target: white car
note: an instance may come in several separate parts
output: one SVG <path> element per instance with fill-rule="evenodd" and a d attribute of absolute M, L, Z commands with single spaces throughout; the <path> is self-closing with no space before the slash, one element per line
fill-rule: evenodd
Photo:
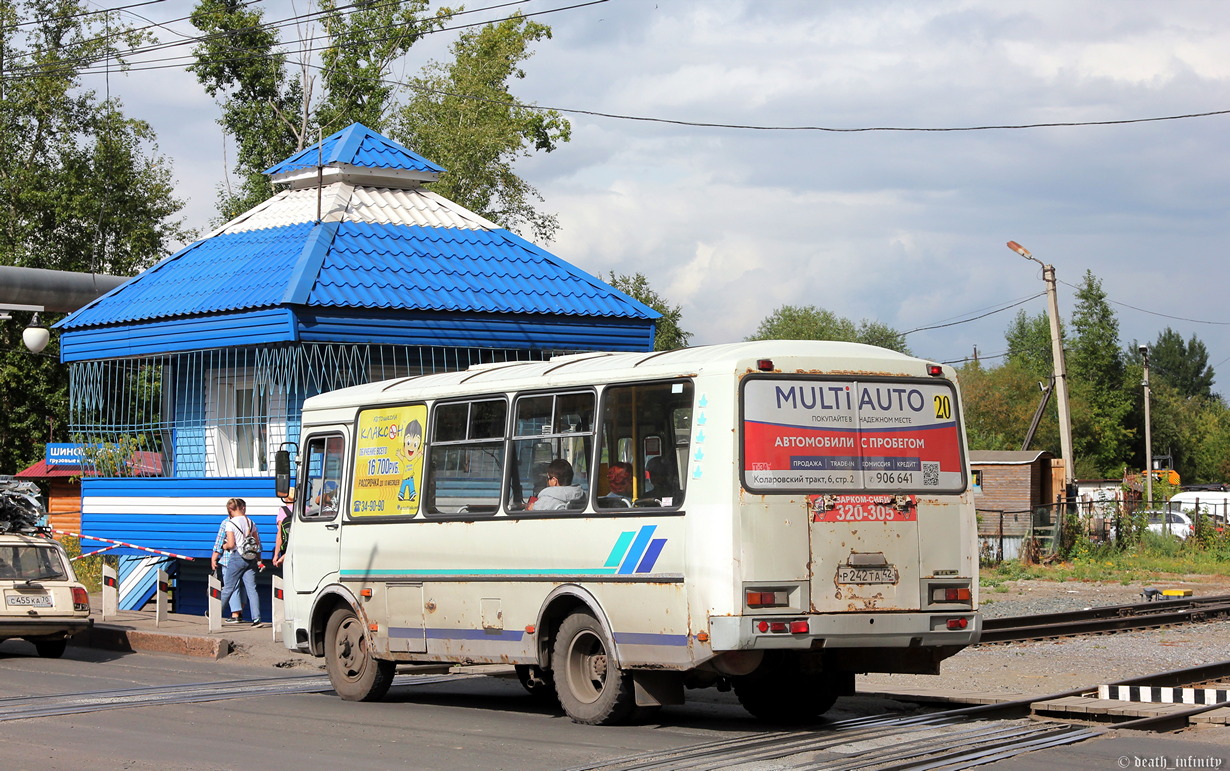
<path fill-rule="evenodd" d="M 88 592 L 84 586 L 77 581 L 64 547 L 43 531 L 31 529 L 18 532 L 0 532 L 0 594 L 4 598 L 0 610 L 0 641 L 12 638 L 22 638 L 32 643 L 40 656 L 54 658 L 63 655 L 69 636 L 92 625 Z"/>
<path fill-rule="evenodd" d="M 1147 512 L 1148 516 L 1147 529 L 1152 532 L 1161 534 L 1168 533 L 1182 539 L 1186 539 L 1191 535 L 1193 528 L 1192 521 L 1188 514 L 1176 511 L 1163 512 L 1159 511 Z"/>

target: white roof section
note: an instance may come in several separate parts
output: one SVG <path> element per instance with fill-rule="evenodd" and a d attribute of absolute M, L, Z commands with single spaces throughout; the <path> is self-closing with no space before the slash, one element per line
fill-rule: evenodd
<path fill-rule="evenodd" d="M 929 362 L 894 351 L 864 344 L 830 341 L 794 341 L 768 340 L 695 347 L 662 352 L 594 352 L 555 357 L 545 362 L 513 362 L 478 365 L 462 371 L 434 374 L 367 384 L 315 396 L 305 401 L 304 411 L 367 404 L 388 403 L 423 398 L 532 389 L 651 378 L 686 377 L 717 373 L 742 374 L 757 372 L 758 360 L 772 360 L 775 373 L 824 376 L 873 377 L 889 376 L 927 378 Z M 943 375 L 955 381 L 955 371 L 944 365 Z"/>
<path fill-rule="evenodd" d="M 221 226 L 206 237 L 267 229 L 315 221 L 319 210 L 321 222 L 344 222 L 482 230 L 497 230 L 499 226 L 435 193 L 419 187 L 407 188 L 393 188 L 362 186 L 339 181 L 326 185 L 317 195 L 317 189 L 288 189 Z"/>

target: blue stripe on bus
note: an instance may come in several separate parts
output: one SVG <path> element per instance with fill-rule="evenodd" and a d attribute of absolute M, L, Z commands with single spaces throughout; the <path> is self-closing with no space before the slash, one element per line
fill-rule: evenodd
<path fill-rule="evenodd" d="M 651 572 L 657 559 L 666 543 L 666 539 L 654 539 L 650 543 L 645 555 L 636 568 L 636 573 L 647 573 Z"/>
<path fill-rule="evenodd" d="M 618 633 L 614 635 L 616 644 L 630 645 L 687 646 L 689 636 L 651 633 Z"/>
<path fill-rule="evenodd" d="M 656 529 L 657 525 L 647 525 L 640 528 L 626 557 L 617 572 L 621 575 L 633 574 L 637 564 L 644 554 Z"/>
<path fill-rule="evenodd" d="M 430 628 L 424 630 L 426 637 L 431 639 L 448 640 L 496 640 L 518 642 L 524 637 L 525 632 L 518 630 L 452 629 Z"/>
<path fill-rule="evenodd" d="M 533 568 L 521 569 L 496 568 L 492 569 L 477 569 L 460 568 L 456 569 L 417 569 L 395 570 L 340 570 L 341 577 L 377 579 L 430 576 L 539 576 L 594 575 L 614 575 L 616 570 L 608 568 L 572 568 L 550 569 Z"/>
<path fill-rule="evenodd" d="M 624 531 L 619 537 L 616 542 L 605 563 L 605 567 L 612 568 L 618 567 L 622 560 L 631 542 L 634 535 L 633 531 Z"/>

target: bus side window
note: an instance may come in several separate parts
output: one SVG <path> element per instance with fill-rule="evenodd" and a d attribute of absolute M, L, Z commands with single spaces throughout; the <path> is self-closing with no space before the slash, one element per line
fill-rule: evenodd
<path fill-rule="evenodd" d="M 693 386 L 689 381 L 609 387 L 604 391 L 600 443 L 602 462 L 598 506 L 603 509 L 626 510 L 641 508 L 675 508 L 683 503 L 686 484 L 686 464 L 691 424 Z M 631 485 L 622 480 L 627 466 L 631 466 Z"/>
<path fill-rule="evenodd" d="M 303 488 L 307 493 L 303 498 L 303 519 L 329 520 L 336 517 L 341 503 L 341 481 L 345 447 L 341 436 L 314 436 L 308 440 L 306 454 L 307 468 Z"/>
<path fill-rule="evenodd" d="M 491 398 L 436 405 L 430 444 L 425 516 L 456 517 L 493 516 L 498 510 L 504 465 L 504 441 L 507 407 L 505 400 Z"/>
<path fill-rule="evenodd" d="M 523 395 L 516 403 L 507 503 L 510 512 L 534 511 L 582 510 L 586 507 L 591 484 L 590 467 L 593 443 L 594 395 L 592 391 Z M 550 494 L 539 504 L 538 497 L 548 486 L 548 466 L 556 460 L 566 462 L 573 478 L 567 483 L 559 482 L 556 492 Z"/>

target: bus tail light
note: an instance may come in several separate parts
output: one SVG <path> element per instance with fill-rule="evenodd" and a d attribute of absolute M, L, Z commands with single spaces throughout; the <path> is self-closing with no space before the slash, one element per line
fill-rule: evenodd
<path fill-rule="evenodd" d="M 804 619 L 800 620 L 788 620 L 777 621 L 761 620 L 756 623 L 755 627 L 758 632 L 763 633 L 774 633 L 781 634 L 785 633 L 794 634 L 806 634 L 810 631 L 809 622 Z"/>
<path fill-rule="evenodd" d="M 937 587 L 932 589 L 932 602 L 963 602 L 967 603 L 971 601 L 972 597 L 969 587 Z"/>
<path fill-rule="evenodd" d="M 784 591 L 747 590 L 745 594 L 746 605 L 753 608 L 776 607 L 783 607 L 788 605 L 788 592 Z"/>
<path fill-rule="evenodd" d="M 764 372 L 769 372 L 774 370 L 774 365 L 771 359 L 759 359 L 757 362 L 757 370 Z"/>
<path fill-rule="evenodd" d="M 810 630 L 809 624 L 807 620 L 796 620 L 790 622 L 789 627 L 790 634 L 807 634 Z"/>
<path fill-rule="evenodd" d="M 967 628 L 968 624 L 968 619 L 963 617 L 961 618 L 948 619 L 945 626 L 950 630 L 961 630 Z"/>
<path fill-rule="evenodd" d="M 937 364 L 927 364 L 927 371 L 928 375 L 935 377 L 941 376 L 943 372 L 942 366 Z"/>

